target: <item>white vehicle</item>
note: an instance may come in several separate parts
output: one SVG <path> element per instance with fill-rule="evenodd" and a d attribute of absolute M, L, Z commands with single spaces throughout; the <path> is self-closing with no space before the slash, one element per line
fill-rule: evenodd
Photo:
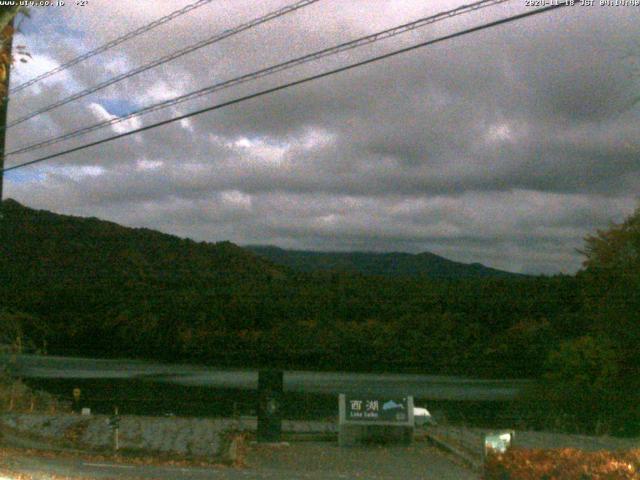
<path fill-rule="evenodd" d="M 417 426 L 432 425 L 436 425 L 437 423 L 433 418 L 429 411 L 425 408 L 419 407 L 414 407 L 414 417 L 415 425 Z"/>

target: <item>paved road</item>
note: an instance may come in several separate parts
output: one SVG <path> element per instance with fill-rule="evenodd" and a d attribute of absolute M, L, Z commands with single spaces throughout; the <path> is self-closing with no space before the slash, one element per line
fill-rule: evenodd
<path fill-rule="evenodd" d="M 362 479 L 381 480 L 385 479 L 422 480 L 478 480 L 477 475 L 457 464 L 438 450 L 424 444 L 417 444 L 411 447 L 370 447 L 342 449 L 328 443 L 303 443 L 280 447 L 254 447 L 247 455 L 247 467 L 242 468 L 222 467 L 179 467 L 117 464 L 111 462 L 93 461 L 69 458 L 45 458 L 37 456 L 13 456 L 5 462 L 11 470 L 31 475 L 35 479 L 51 479 L 51 474 L 60 476 L 102 479 L 143 479 L 176 480 L 182 479 L 205 480 L 265 480 L 269 479 L 294 480 L 339 480 Z"/>

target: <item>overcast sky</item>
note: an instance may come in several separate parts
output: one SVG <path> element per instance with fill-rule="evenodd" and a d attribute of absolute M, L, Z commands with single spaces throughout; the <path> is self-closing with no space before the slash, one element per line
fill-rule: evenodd
<path fill-rule="evenodd" d="M 5 195 L 29 206 L 68 214 L 99 217 L 130 226 L 142 226 L 198 240 L 274 245 L 298 249 L 433 252 L 458 261 L 475 262 L 520 273 L 573 273 L 581 266 L 580 246 L 585 235 L 629 215 L 637 204 L 640 184 L 640 104 L 630 107 L 640 92 L 640 6 L 560 8 L 559 10 L 431 46 L 357 69 L 6 174 Z M 279 62 L 464 4 L 460 1 L 324 0 L 122 82 L 8 130 L 8 150 L 82 127 Z M 293 2 L 289 0 L 214 0 L 209 4 L 12 96 L 10 121 L 84 88 Z M 180 0 L 90 0 L 84 8 L 69 0 L 65 7 L 33 8 L 31 19 L 24 20 L 16 43 L 26 45 L 34 58 L 12 71 L 12 85 L 17 85 L 107 41 L 192 2 Z M 7 166 L 308 75 L 527 10 L 524 0 L 517 0 L 434 24 L 404 35 L 133 120 L 25 155 L 8 157 Z"/>

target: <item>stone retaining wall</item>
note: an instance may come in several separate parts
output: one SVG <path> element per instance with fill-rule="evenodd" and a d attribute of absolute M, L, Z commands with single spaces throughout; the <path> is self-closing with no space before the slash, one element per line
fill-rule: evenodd
<path fill-rule="evenodd" d="M 119 447 L 123 449 L 203 457 L 216 458 L 224 454 L 223 450 L 229 434 L 238 431 L 238 423 L 227 419 L 202 419 L 126 416 L 121 416 L 119 428 Z M 15 432 L 19 432 L 58 444 L 94 450 L 107 450 L 113 448 L 113 429 L 109 426 L 109 417 L 101 415 L 82 416 L 73 414 L 55 415 L 31 414 L 4 414 L 0 421 Z"/>
<path fill-rule="evenodd" d="M 230 434 L 256 431 L 257 423 L 255 417 L 244 417 L 231 419 L 131 416 L 120 416 L 119 431 L 119 447 L 123 449 L 212 458 L 224 456 Z M 0 416 L 0 424 L 9 427 L 12 431 L 50 442 L 79 449 L 108 450 L 113 448 L 113 431 L 109 423 L 109 417 L 104 415 L 50 414 L 8 413 Z M 283 431 L 287 433 L 303 434 L 320 433 L 332 434 L 338 430 L 334 422 L 311 421 L 307 422 L 284 420 Z"/>

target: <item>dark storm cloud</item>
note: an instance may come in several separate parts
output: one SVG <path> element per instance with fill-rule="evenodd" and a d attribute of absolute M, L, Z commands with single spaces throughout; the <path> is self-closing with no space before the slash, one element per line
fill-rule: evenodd
<path fill-rule="evenodd" d="M 633 208 L 640 183 L 639 111 L 628 107 L 640 88 L 633 76 L 633 61 L 624 57 L 639 34 L 638 8 L 582 8 L 563 10 L 441 44 L 135 136 L 61 158 L 34 170 L 33 181 L 8 181 L 7 193 L 30 205 L 82 215 L 94 215 L 136 226 L 141 225 L 203 240 L 230 240 L 240 243 L 273 243 L 286 247 L 418 251 L 429 250 L 463 261 L 477 261 L 501 268 L 535 272 L 575 271 L 581 261 L 575 250 L 588 232 L 623 218 Z M 8 138 L 10 148 L 109 118 L 109 107 L 121 102 L 143 106 L 333 44 L 455 6 L 461 2 L 375 2 L 342 2 L 327 0 L 292 15 L 146 73 L 15 128 L 21 133 Z M 53 79 L 12 102 L 10 114 L 13 119 L 91 84 L 285 4 L 276 0 L 264 2 L 217 2 L 68 73 L 63 82 Z M 401 37 L 181 105 L 86 137 L 86 142 L 330 68 L 334 68 L 525 9 L 513 3 L 444 22 Z M 162 6 L 160 13 L 143 7 L 132 15 L 123 3 L 115 2 L 108 20 L 69 9 L 63 13 L 68 29 L 83 31 L 87 49 L 179 7 L 174 1 Z M 36 57 L 26 72 L 37 75 L 38 63 L 61 62 L 71 57 L 68 50 L 52 51 L 41 37 L 30 34 L 26 40 Z M 42 23 L 42 33 L 61 40 L 67 34 L 56 27 Z M 61 147 L 50 147 L 38 153 L 57 152 Z"/>

